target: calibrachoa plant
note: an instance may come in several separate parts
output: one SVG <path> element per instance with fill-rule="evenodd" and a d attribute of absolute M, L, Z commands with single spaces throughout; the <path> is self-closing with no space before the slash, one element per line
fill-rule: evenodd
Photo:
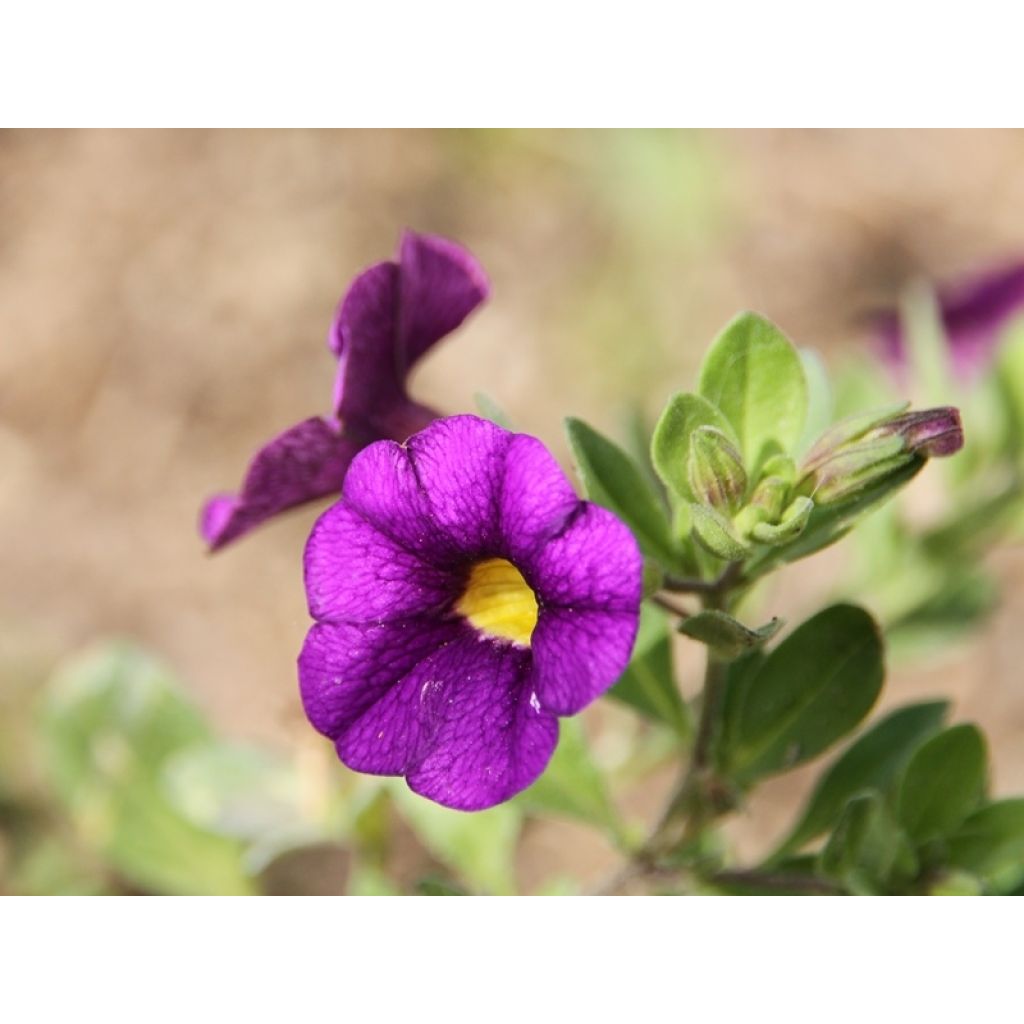
<path fill-rule="evenodd" d="M 332 414 L 289 429 L 256 454 L 239 496 L 212 498 L 200 521 L 204 539 L 216 549 L 284 509 L 329 494 L 338 500 L 319 517 L 305 548 L 304 570 L 312 625 L 298 660 L 299 690 L 309 723 L 332 742 L 339 759 L 354 772 L 403 777 L 417 798 L 474 813 L 516 798 L 605 826 L 623 853 L 622 868 L 600 888 L 605 892 L 637 890 L 844 893 L 1001 892 L 1024 882 L 1024 800 L 989 800 L 985 739 L 971 723 L 947 725 L 943 700 L 897 707 L 861 728 L 879 698 L 884 681 L 883 629 L 867 610 L 846 600 L 830 605 L 789 630 L 764 607 L 762 579 L 841 540 L 937 458 L 956 455 L 965 441 L 959 411 L 948 405 L 913 410 L 906 401 L 866 408 L 832 422 L 822 377 L 773 323 L 742 313 L 712 342 L 693 390 L 672 395 L 654 428 L 648 452 L 638 459 L 580 420 L 566 421 L 584 499 L 540 440 L 475 415 L 443 416 L 406 395 L 405 374 L 427 349 L 461 324 L 488 294 L 487 279 L 471 255 L 450 241 L 407 233 L 397 259 L 360 274 L 339 308 L 329 339 L 340 366 Z M 642 835 L 624 827 L 594 783 L 597 773 L 580 733 L 568 731 L 558 752 L 560 724 L 604 696 L 630 707 L 673 749 L 680 773 L 662 814 Z M 735 864 L 718 829 L 762 780 L 802 765 L 845 741 L 777 847 L 756 865 Z M 685 702 L 672 663 L 671 631 L 704 648 L 706 666 L 699 696 Z"/>

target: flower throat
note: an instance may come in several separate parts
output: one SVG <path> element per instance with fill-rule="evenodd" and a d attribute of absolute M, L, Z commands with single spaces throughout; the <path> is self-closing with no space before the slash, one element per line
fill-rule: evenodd
<path fill-rule="evenodd" d="M 465 590 L 455 606 L 456 611 L 463 616 L 477 629 L 487 635 L 511 641 L 517 645 L 529 647 L 532 633 L 537 623 L 538 609 L 535 595 L 517 568 L 510 562 L 501 558 L 492 558 L 474 564 L 470 571 Z"/>

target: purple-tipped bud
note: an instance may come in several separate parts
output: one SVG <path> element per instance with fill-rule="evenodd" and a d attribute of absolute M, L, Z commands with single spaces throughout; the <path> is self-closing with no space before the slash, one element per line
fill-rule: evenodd
<path fill-rule="evenodd" d="M 954 454 L 962 448 L 964 441 L 963 429 L 959 411 L 954 407 L 942 407 L 928 410 L 906 413 L 882 425 L 879 430 L 889 435 L 899 434 L 903 439 L 906 450 L 928 457 L 944 457 Z"/>
<path fill-rule="evenodd" d="M 909 412 L 903 406 L 872 413 L 860 414 L 834 426 L 813 446 L 801 468 L 800 491 L 813 497 L 816 505 L 833 504 L 852 498 L 898 473 L 915 460 L 952 455 L 963 446 L 963 428 L 958 410 L 951 407 Z"/>

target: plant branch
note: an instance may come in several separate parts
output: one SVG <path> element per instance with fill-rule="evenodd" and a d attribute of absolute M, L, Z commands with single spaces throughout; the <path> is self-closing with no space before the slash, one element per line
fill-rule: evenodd
<path fill-rule="evenodd" d="M 673 615 L 681 619 L 685 619 L 690 618 L 693 613 L 680 607 L 660 593 L 656 593 L 649 597 L 650 601 Z"/>
<path fill-rule="evenodd" d="M 666 576 L 663 583 L 663 588 L 671 592 L 705 595 L 717 600 L 725 596 L 729 591 L 742 582 L 743 568 L 743 562 L 730 562 L 715 580 L 708 580 L 699 578 Z"/>

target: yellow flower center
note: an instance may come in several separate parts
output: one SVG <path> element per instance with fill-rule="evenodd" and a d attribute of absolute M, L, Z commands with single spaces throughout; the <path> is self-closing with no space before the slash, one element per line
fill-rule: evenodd
<path fill-rule="evenodd" d="M 492 558 L 477 563 L 472 567 L 465 590 L 455 607 L 475 628 L 488 635 L 508 640 L 521 646 L 529 646 L 532 633 L 537 623 L 538 609 L 535 595 L 517 568 L 509 561 L 499 558 Z"/>

